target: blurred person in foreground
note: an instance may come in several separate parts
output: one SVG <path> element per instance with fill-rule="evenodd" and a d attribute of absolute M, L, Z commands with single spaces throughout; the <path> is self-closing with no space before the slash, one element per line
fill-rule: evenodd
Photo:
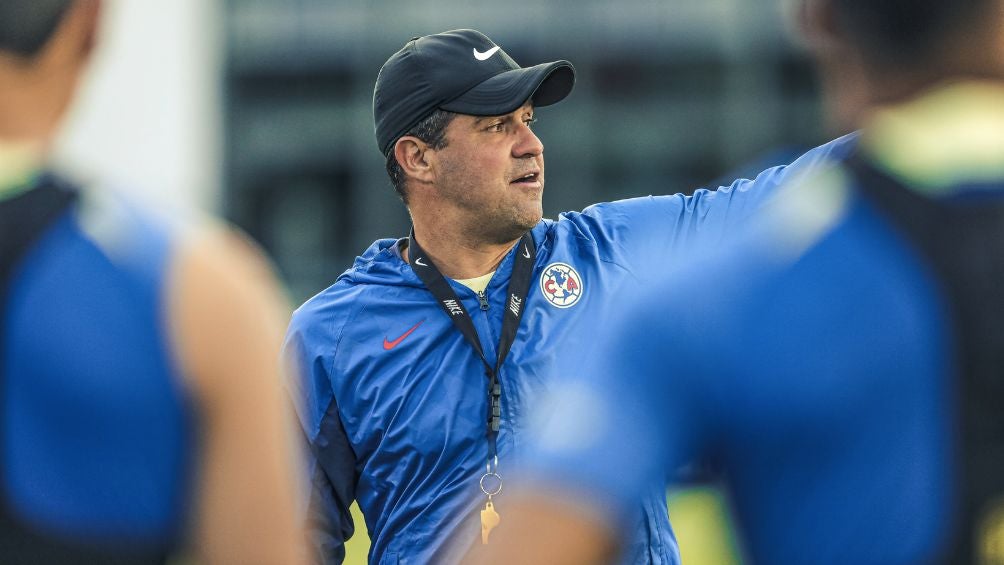
<path fill-rule="evenodd" d="M 576 564 L 611 562 L 626 538 L 638 498 L 677 464 L 695 459 L 716 461 L 723 469 L 749 563 L 826 564 L 1004 563 L 1004 252 L 1004 3 L 1000 0 L 800 0 L 799 17 L 823 74 L 834 120 L 863 128 L 858 150 L 789 183 L 744 234 L 717 250 L 703 249 L 663 276 L 646 280 L 649 287 L 609 321 L 594 362 L 559 385 L 525 469 L 490 557 L 470 558 L 473 563 Z"/>
<path fill-rule="evenodd" d="M 309 447 L 313 498 L 309 507 L 317 560 L 337 564 L 344 560 L 344 543 L 355 531 L 348 508 L 357 499 L 370 533 L 370 563 L 449 563 L 461 557 L 447 548 L 450 536 L 474 544 L 488 543 L 493 526 L 508 521 L 502 481 L 527 433 L 526 403 L 548 388 L 551 379 L 592 346 L 594 336 L 630 281 L 699 240 L 718 243 L 755 210 L 760 201 L 793 172 L 850 149 L 850 136 L 814 150 L 787 167 L 778 167 L 714 192 L 641 198 L 599 205 L 543 220 L 541 201 L 545 176 L 543 145 L 532 129 L 539 108 L 559 102 L 571 92 L 575 80 L 572 65 L 565 60 L 521 68 L 493 41 L 475 30 L 456 30 L 410 40 L 382 66 L 374 91 L 375 131 L 391 179 L 414 220 L 411 236 L 376 241 L 335 283 L 298 309 L 287 333 L 286 353 L 298 362 L 302 379 L 290 384 Z M 655 484 L 633 503 L 638 512 L 627 542 L 626 563 L 678 563 L 677 545 L 667 516 L 664 487 Z"/>
<path fill-rule="evenodd" d="M 278 360 L 285 310 L 269 268 L 248 242 L 224 228 L 169 226 L 115 195 L 81 189 L 46 169 L 46 152 L 94 48 L 100 10 L 98 0 L 3 0 L 0 8 L 0 314 L 0 563 L 162 563 L 173 555 L 188 553 L 207 563 L 297 563 L 299 537 L 294 518 L 295 479 L 279 380 Z"/>

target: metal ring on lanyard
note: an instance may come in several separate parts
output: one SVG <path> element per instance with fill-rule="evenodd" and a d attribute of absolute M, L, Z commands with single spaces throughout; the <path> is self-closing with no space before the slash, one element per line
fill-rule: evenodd
<path fill-rule="evenodd" d="M 483 492 L 490 498 L 496 496 L 501 493 L 503 481 L 500 475 L 496 473 L 485 473 L 481 478 L 479 482 L 480 487 Z M 498 481 L 498 487 L 493 492 L 488 490 L 485 485 L 485 480 L 490 477 L 495 477 Z"/>
<path fill-rule="evenodd" d="M 497 454 L 486 463 L 486 472 L 482 476 L 479 482 L 480 489 L 491 499 L 494 496 L 498 495 L 502 490 L 503 479 L 498 473 L 498 459 Z M 498 488 L 491 492 L 485 486 L 485 480 L 491 477 L 498 479 Z M 495 471 L 492 470 L 492 463 L 494 463 Z"/>

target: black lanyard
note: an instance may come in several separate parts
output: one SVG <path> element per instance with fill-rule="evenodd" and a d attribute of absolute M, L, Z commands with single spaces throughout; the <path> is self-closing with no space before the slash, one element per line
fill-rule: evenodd
<path fill-rule="evenodd" d="M 523 306 L 529 290 L 536 253 L 535 244 L 529 232 L 522 237 L 518 245 L 514 264 L 508 287 L 508 292 L 496 363 L 492 365 L 485 356 L 480 340 L 470 316 L 450 285 L 419 245 L 412 230 L 409 238 L 410 262 L 413 269 L 461 333 L 471 345 L 482 361 L 489 381 L 488 392 L 487 434 L 489 445 L 489 462 L 497 456 L 497 437 L 500 425 L 501 407 L 501 386 L 498 380 L 498 373 L 514 341 L 524 310 Z"/>

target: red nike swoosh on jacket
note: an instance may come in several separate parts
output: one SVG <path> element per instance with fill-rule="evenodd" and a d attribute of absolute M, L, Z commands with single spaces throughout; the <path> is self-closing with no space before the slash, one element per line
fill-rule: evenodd
<path fill-rule="evenodd" d="M 383 344 L 384 350 L 391 350 L 399 344 L 420 326 L 424 321 L 424 319 L 416 324 L 410 329 L 402 335 L 396 339 L 392 341 L 388 341 L 385 337 Z"/>

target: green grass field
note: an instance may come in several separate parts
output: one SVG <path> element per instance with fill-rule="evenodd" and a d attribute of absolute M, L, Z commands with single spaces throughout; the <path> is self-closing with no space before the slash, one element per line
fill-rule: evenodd
<path fill-rule="evenodd" d="M 366 565 L 368 552 L 370 547 L 369 539 L 366 532 L 364 519 L 358 506 L 354 503 L 351 509 L 354 522 L 356 525 L 356 534 L 346 543 L 346 556 L 345 565 Z"/>

